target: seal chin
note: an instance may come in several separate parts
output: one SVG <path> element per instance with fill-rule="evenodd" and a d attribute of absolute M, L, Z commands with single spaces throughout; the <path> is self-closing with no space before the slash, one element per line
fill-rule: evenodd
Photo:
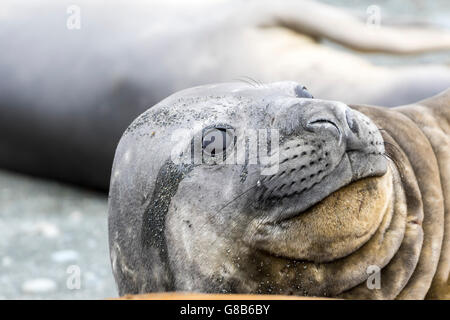
<path fill-rule="evenodd" d="M 355 251 L 368 241 L 377 230 L 386 212 L 390 209 L 393 198 L 393 181 L 391 172 L 388 168 L 383 175 L 363 178 L 349 184 L 333 192 L 320 201 L 305 210 L 294 212 L 281 220 L 270 221 L 263 217 L 254 220 L 248 227 L 245 240 L 251 246 L 268 254 L 291 259 L 302 260 L 314 262 L 327 262 L 344 257 Z"/>

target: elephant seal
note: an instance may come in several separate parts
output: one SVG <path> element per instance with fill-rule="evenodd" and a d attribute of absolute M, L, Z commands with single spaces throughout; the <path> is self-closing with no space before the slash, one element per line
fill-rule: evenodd
<path fill-rule="evenodd" d="M 176 91 L 201 84 L 230 81 L 245 76 L 268 82 L 290 79 L 297 80 L 314 89 L 314 95 L 320 98 L 390 106 L 408 103 L 431 96 L 450 86 L 450 68 L 442 65 L 387 67 L 376 66 L 350 52 L 346 53 L 321 44 L 319 40 L 329 40 L 357 51 L 401 54 L 450 49 L 449 31 L 406 27 L 400 28 L 385 26 L 373 31 L 363 22 L 343 10 L 323 4 L 305 0 L 209 1 L 153 1 L 116 1 L 106 4 L 102 1 L 79 0 L 74 8 L 72 1 L 40 1 L 38 5 L 34 3 L 3 0 L 0 11 L 2 53 L 0 60 L 0 167 L 104 190 L 108 188 L 114 151 L 122 133 L 130 122 L 149 107 Z M 74 21 L 80 19 L 79 29 Z"/>
<path fill-rule="evenodd" d="M 297 82 L 279 82 L 259 86 L 231 83 L 196 87 L 179 92 L 165 99 L 138 117 L 125 132 L 116 150 L 109 195 L 109 237 L 112 268 L 120 295 L 167 291 L 218 293 L 270 294 L 372 299 L 399 299 L 448 298 L 449 250 L 449 225 L 450 90 L 442 95 L 413 105 L 390 109 L 314 99 Z M 381 286 L 374 288 L 367 284 L 374 269 L 381 278 Z"/>

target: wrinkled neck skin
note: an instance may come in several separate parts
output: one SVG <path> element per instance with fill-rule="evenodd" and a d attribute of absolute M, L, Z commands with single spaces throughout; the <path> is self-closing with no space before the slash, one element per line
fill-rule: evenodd
<path fill-rule="evenodd" d="M 222 208 L 221 215 L 195 218 L 186 211 L 183 218 L 168 215 L 166 236 L 169 242 L 182 237 L 183 245 L 170 253 L 175 280 L 173 290 L 188 291 L 238 293 L 286 294 L 309 296 L 322 296 L 355 299 L 415 299 L 448 297 L 448 249 L 440 251 L 444 237 L 444 195 L 440 181 L 439 160 L 436 156 L 434 143 L 421 128 L 421 119 L 415 118 L 411 106 L 393 110 L 373 107 L 351 106 L 370 118 L 381 131 L 389 160 L 387 173 L 380 177 L 369 177 L 350 183 L 295 217 L 281 222 L 262 217 L 252 219 L 250 224 L 245 217 L 240 218 Z M 380 270 L 381 288 L 370 290 L 370 277 L 376 270 Z M 175 197 L 171 201 L 179 208 L 183 206 L 184 199 Z M 180 231 L 187 227 L 193 232 L 184 238 L 185 233 Z M 448 143 L 448 132 L 440 137 Z"/>
<path fill-rule="evenodd" d="M 449 279 L 450 261 L 450 241 L 449 237 L 450 227 L 450 181 L 450 91 L 448 90 L 439 95 L 419 102 L 415 104 L 400 107 L 389 110 L 371 107 L 354 107 L 358 110 L 369 116 L 382 131 L 384 140 L 390 143 L 390 150 L 396 149 L 398 155 L 397 162 L 406 196 L 407 209 L 406 230 L 401 249 L 409 247 L 414 250 L 414 258 L 404 263 L 402 268 L 392 268 L 393 273 L 399 273 L 408 270 L 412 273 L 407 283 L 395 297 L 399 299 L 421 299 L 425 297 L 431 299 L 450 299 Z M 424 239 L 419 247 L 419 237 Z"/>

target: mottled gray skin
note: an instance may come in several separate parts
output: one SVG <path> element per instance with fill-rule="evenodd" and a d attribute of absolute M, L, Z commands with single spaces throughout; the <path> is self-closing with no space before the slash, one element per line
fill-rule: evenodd
<path fill-rule="evenodd" d="M 316 295 L 337 294 L 357 284 L 350 281 L 340 284 L 306 281 L 301 275 L 306 267 L 302 261 L 326 261 L 327 257 L 318 257 L 309 251 L 295 253 L 284 267 L 295 278 L 278 280 L 281 274 L 273 271 L 271 263 L 280 252 L 275 252 L 278 232 L 287 234 L 290 219 L 352 182 L 367 177 L 384 175 L 387 169 L 382 138 L 376 126 L 364 115 L 339 102 L 312 99 L 299 84 L 292 82 L 281 82 L 255 87 L 238 83 L 203 86 L 185 90 L 168 97 L 137 118 L 125 132 L 117 148 L 111 179 L 109 206 L 109 234 L 112 267 L 120 294 L 162 291 L 180 291 L 303 294 Z M 198 164 L 174 164 L 172 154 L 175 144 L 186 151 L 191 149 L 191 137 L 185 136 L 171 142 L 172 135 L 178 128 L 185 128 L 197 133 L 209 126 L 225 126 L 234 128 L 238 141 L 246 128 L 270 128 L 280 131 L 279 170 L 273 175 L 263 175 L 264 164 L 216 164 L 209 162 Z M 267 230 L 253 235 L 247 228 L 256 222 Z M 347 250 L 354 251 L 356 245 L 349 244 Z M 276 245 L 267 247 L 268 242 Z"/>
<path fill-rule="evenodd" d="M 265 82 L 288 80 L 300 81 L 313 90 L 315 97 L 357 103 L 365 103 L 389 106 L 407 103 L 432 95 L 450 86 L 450 69 L 446 66 L 377 67 L 350 53 L 345 53 L 322 45 L 314 40 L 328 39 L 353 49 L 372 52 L 409 53 L 450 48 L 450 36 L 444 31 L 398 29 L 385 26 L 375 32 L 370 32 L 364 23 L 346 12 L 323 4 L 305 0 L 209 1 L 180 1 L 175 4 L 165 1 L 118 1 L 103 3 L 94 0 L 21 2 L 14 0 L 3 0 L 0 18 L 0 41 L 2 48 L 0 59 L 0 167 L 103 189 L 108 188 L 114 150 L 121 135 L 130 122 L 149 107 L 178 90 L 206 83 L 226 82 L 246 76 Z M 81 10 L 81 30 L 66 29 L 68 5 L 77 4 Z"/>

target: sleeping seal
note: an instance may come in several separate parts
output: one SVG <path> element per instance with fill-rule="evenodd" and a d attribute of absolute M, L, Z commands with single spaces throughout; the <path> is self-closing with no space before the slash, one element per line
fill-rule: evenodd
<path fill-rule="evenodd" d="M 72 16 L 66 12 L 74 2 L 66 0 L 26 1 L 2 0 L 0 11 L 0 42 L 2 46 L 0 61 L 0 167 L 105 190 L 108 188 L 114 151 L 121 135 L 130 122 L 149 107 L 176 91 L 205 83 L 226 82 L 245 76 L 268 82 L 287 80 L 301 80 L 306 86 L 314 88 L 314 94 L 319 98 L 390 106 L 408 103 L 431 96 L 450 86 L 450 67 L 443 65 L 389 67 L 377 66 L 350 52 L 339 51 L 318 42 L 326 39 L 359 51 L 401 54 L 450 49 L 450 35 L 449 31 L 407 27 L 401 28 L 384 25 L 377 31 L 367 29 L 366 24 L 343 10 L 312 1 L 300 0 L 215 1 L 119 0 L 113 2 L 76 0 L 80 13 L 80 29 L 67 29 L 67 20 Z"/>
<path fill-rule="evenodd" d="M 415 299 L 448 297 L 449 251 L 449 222 L 450 92 L 414 105 L 391 109 L 363 106 L 348 106 L 341 102 L 313 99 L 304 87 L 294 82 L 279 82 L 260 86 L 231 83 L 197 87 L 179 92 L 165 99 L 138 117 L 125 132 L 117 148 L 112 173 L 109 200 L 109 236 L 112 267 L 120 295 L 164 291 L 182 291 L 216 293 L 254 293 L 370 299 Z M 371 270 L 379 270 L 382 285 L 376 289 L 367 285 Z"/>

